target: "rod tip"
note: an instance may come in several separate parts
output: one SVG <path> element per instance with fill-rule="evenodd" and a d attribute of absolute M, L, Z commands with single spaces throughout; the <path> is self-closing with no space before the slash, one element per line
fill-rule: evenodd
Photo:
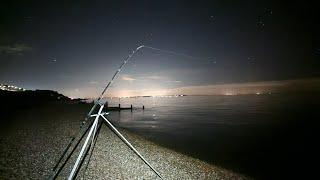
<path fill-rule="evenodd" d="M 136 49 L 139 50 L 141 48 L 145 47 L 143 44 L 141 45 Z"/>

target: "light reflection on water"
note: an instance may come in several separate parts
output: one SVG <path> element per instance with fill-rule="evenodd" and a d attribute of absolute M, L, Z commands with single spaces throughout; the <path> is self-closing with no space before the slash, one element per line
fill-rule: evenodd
<path fill-rule="evenodd" d="M 150 128 L 154 131 L 161 131 L 165 133 L 173 133 L 182 129 L 208 128 L 207 126 L 214 128 L 215 125 L 222 125 L 235 126 L 253 124 L 263 123 L 263 121 L 256 122 L 254 118 L 257 114 L 264 115 L 268 115 L 267 111 L 259 109 L 263 103 L 261 103 L 266 97 L 262 96 L 253 98 L 249 98 L 246 96 L 233 96 L 235 97 L 227 96 L 186 96 L 182 97 L 172 97 L 174 98 L 160 97 L 131 98 L 121 99 L 121 107 L 128 107 L 132 104 L 134 108 L 133 112 L 129 111 L 113 112 L 111 116 L 119 126 L 137 130 L 146 131 Z M 110 101 L 108 106 L 118 106 L 118 100 L 114 101 Z M 239 115 L 242 115 L 246 113 L 246 117 L 240 118 Z M 145 110 L 141 110 L 143 105 L 145 106 Z"/>
<path fill-rule="evenodd" d="M 144 98 L 133 98 L 121 99 L 121 107 L 128 107 L 132 104 L 135 109 L 131 112 L 130 110 L 125 110 L 120 112 L 114 111 L 109 115 L 110 119 L 116 126 L 126 128 L 143 136 L 150 139 L 155 142 L 212 163 L 259 178 L 272 176 L 279 171 L 283 172 L 283 164 L 293 169 L 290 156 L 306 151 L 306 145 L 296 144 L 292 145 L 296 138 L 304 140 L 301 143 L 309 142 L 304 139 L 307 133 L 313 133 L 313 124 L 316 119 L 320 119 L 318 112 L 320 105 L 319 97 L 306 97 L 298 95 L 288 96 L 274 94 L 270 95 L 217 96 L 190 96 L 171 98 L 150 97 Z M 114 99 L 109 102 L 109 106 L 118 106 L 118 99 Z M 268 171 L 269 166 L 273 166 L 273 171 Z M 146 106 L 144 111 L 142 105 Z"/>

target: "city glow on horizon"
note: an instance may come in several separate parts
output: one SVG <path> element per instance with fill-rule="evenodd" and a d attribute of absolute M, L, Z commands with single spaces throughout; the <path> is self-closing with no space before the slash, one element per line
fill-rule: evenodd
<path fill-rule="evenodd" d="M 187 86 L 175 88 L 159 88 L 125 89 L 112 89 L 112 87 L 105 97 L 128 97 L 145 96 L 162 97 L 166 97 L 178 95 L 225 95 L 229 96 L 234 95 L 239 95 L 254 94 L 258 95 L 263 94 L 271 94 L 273 93 L 290 91 L 292 86 L 296 87 L 295 89 L 303 88 L 307 86 L 311 88 L 320 88 L 316 85 L 320 83 L 320 78 L 316 79 L 301 79 L 295 80 L 273 81 L 255 82 L 243 83 L 223 84 L 217 85 L 195 86 Z M 64 91 L 63 93 L 68 96 L 74 98 L 78 97 L 85 98 L 95 98 L 99 93 L 100 89 L 90 88 L 86 88 L 84 89 L 80 89 L 69 91 Z"/>

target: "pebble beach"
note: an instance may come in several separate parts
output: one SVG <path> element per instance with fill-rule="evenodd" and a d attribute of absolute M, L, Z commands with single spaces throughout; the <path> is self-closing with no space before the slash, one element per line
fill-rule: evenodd
<path fill-rule="evenodd" d="M 58 160 L 69 140 L 73 136 L 78 132 L 80 124 L 84 118 L 89 105 L 77 104 L 63 104 L 49 104 L 41 107 L 24 109 L 10 116 L 10 123 L 1 131 L 0 152 L 0 179 L 50 179 L 53 173 L 52 169 Z M 130 149 L 108 128 L 106 124 L 102 124 L 101 130 L 98 137 L 92 156 L 86 169 L 84 168 L 88 162 L 87 158 L 77 176 L 77 179 L 159 179 L 155 173 Z M 118 129 L 132 144 L 150 163 L 162 175 L 163 179 L 248 179 L 247 177 L 202 161 L 156 144 L 142 137 L 131 132 L 127 129 Z M 70 159 L 59 175 L 57 179 L 66 179 L 79 152 L 78 147 Z"/>

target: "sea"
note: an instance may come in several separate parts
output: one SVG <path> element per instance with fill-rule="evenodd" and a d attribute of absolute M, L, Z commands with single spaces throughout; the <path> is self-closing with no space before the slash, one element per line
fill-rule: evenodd
<path fill-rule="evenodd" d="M 112 111 L 108 117 L 116 126 L 127 129 L 161 145 L 220 167 L 243 174 L 254 179 L 279 179 L 295 177 L 308 177 L 311 173 L 314 166 L 310 165 L 309 160 L 313 160 L 317 155 L 316 147 L 319 141 L 317 137 L 319 129 L 320 95 L 308 92 L 304 93 L 282 94 L 225 95 L 207 96 L 173 96 L 155 97 L 113 98 L 108 100 L 108 105 L 126 107 L 133 106 L 133 110 Z"/>

